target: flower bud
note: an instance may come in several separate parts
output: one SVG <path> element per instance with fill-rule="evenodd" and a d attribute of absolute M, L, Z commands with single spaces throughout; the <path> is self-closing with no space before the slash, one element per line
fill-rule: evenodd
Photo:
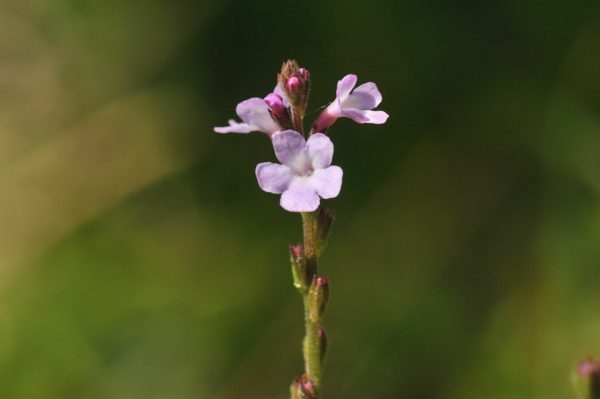
<path fill-rule="evenodd" d="M 289 114 L 282 97 L 276 93 L 270 93 L 263 99 L 269 107 L 269 112 L 271 116 L 277 123 L 282 129 L 291 129 L 292 126 Z"/>
<path fill-rule="evenodd" d="M 312 399 L 316 398 L 316 390 L 314 384 L 308 377 L 305 373 L 299 378 L 294 380 L 290 388 L 291 399 Z"/>
<path fill-rule="evenodd" d="M 319 323 L 325 311 L 329 294 L 329 282 L 327 277 L 322 276 L 318 276 L 314 278 L 308 293 L 308 316 L 311 322 Z"/>
<path fill-rule="evenodd" d="M 308 283 L 307 266 L 302 245 L 289 245 L 290 255 L 290 259 L 292 267 L 293 284 L 299 292 L 303 294 L 308 291 Z"/>
<path fill-rule="evenodd" d="M 324 207 L 319 212 L 317 226 L 317 249 L 319 256 L 320 256 L 326 247 L 330 234 L 332 226 L 335 220 L 335 212 L 332 208 L 328 208 Z"/>
<path fill-rule="evenodd" d="M 579 376 L 587 380 L 588 387 L 587 387 L 589 399 L 600 399 L 600 362 L 597 361 L 591 358 L 589 358 L 582 361 L 578 364 L 577 369 Z"/>
<path fill-rule="evenodd" d="M 302 84 L 300 78 L 296 76 L 292 76 L 285 82 L 287 90 L 291 92 L 299 90 Z"/>
<path fill-rule="evenodd" d="M 297 61 L 289 60 L 284 63 L 278 76 L 278 82 L 281 88 L 287 96 L 293 108 L 298 109 L 302 116 L 306 108 L 306 105 L 310 88 L 310 73 L 304 68 L 299 68 Z"/>
<path fill-rule="evenodd" d="M 275 93 L 269 93 L 264 99 L 264 101 L 268 104 L 272 111 L 277 113 L 281 112 L 285 110 L 285 106 L 282 98 L 279 94 Z"/>

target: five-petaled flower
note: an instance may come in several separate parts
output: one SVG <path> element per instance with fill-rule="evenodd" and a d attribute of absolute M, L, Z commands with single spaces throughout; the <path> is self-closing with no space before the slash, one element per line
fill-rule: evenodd
<path fill-rule="evenodd" d="M 260 188 L 268 193 L 282 194 L 280 203 L 283 208 L 291 212 L 311 212 L 317 209 L 320 203 L 320 198 L 327 199 L 336 197 L 339 193 L 341 188 L 343 172 L 340 167 L 331 165 L 334 149 L 333 144 L 327 136 L 321 133 L 315 133 L 306 140 L 300 133 L 292 130 L 286 130 L 272 135 L 272 141 L 276 157 L 282 164 L 268 162 L 257 164 L 256 175 Z"/>
<path fill-rule="evenodd" d="M 237 115 L 242 119 L 243 123 L 239 123 L 233 119 L 228 120 L 230 126 L 222 127 L 215 127 L 214 131 L 218 133 L 249 133 L 254 131 L 258 131 L 266 133 L 270 136 L 281 130 L 280 125 L 273 119 L 272 112 L 280 112 L 281 108 L 279 106 L 283 107 L 283 101 L 279 95 L 275 93 L 271 93 L 263 99 L 256 97 L 245 100 L 239 103 L 236 108 Z"/>
<path fill-rule="evenodd" d="M 386 122 L 389 116 L 385 111 L 372 110 L 382 102 L 382 96 L 374 82 L 368 82 L 354 88 L 357 82 L 357 76 L 353 74 L 348 74 L 337 83 L 336 98 L 320 115 L 314 125 L 314 130 L 320 132 L 324 132 L 340 117 L 348 117 L 358 123 L 382 124 Z"/>

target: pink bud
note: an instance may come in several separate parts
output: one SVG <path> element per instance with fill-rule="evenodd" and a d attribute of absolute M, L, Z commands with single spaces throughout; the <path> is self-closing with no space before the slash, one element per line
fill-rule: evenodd
<path fill-rule="evenodd" d="M 305 257 L 304 259 L 303 246 L 301 245 L 289 245 L 290 259 L 292 268 L 293 282 L 295 287 L 304 295 L 308 291 L 309 279 L 307 272 L 307 265 Z"/>
<path fill-rule="evenodd" d="M 291 389 L 292 399 L 314 399 L 316 396 L 316 390 L 314 384 L 308 377 L 305 373 L 299 378 L 294 380 Z"/>
<path fill-rule="evenodd" d="M 264 100 L 274 112 L 278 114 L 279 113 L 285 110 L 285 106 L 282 98 L 279 94 L 273 93 L 269 93 L 264 99 Z"/>
<path fill-rule="evenodd" d="M 286 85 L 287 89 L 291 92 L 295 92 L 295 91 L 299 90 L 302 85 L 302 83 L 299 77 L 297 76 L 292 76 L 287 80 Z"/>
<path fill-rule="evenodd" d="M 304 377 L 305 377 L 302 382 L 302 388 L 305 393 L 309 395 L 314 395 L 315 391 L 314 385 L 312 381 L 305 375 Z"/>
<path fill-rule="evenodd" d="M 324 276 L 317 276 L 315 280 L 315 285 L 320 288 L 325 287 L 325 289 L 328 289 L 329 283 L 328 278 Z"/>
<path fill-rule="evenodd" d="M 302 255 L 302 245 L 290 245 L 290 252 L 293 257 L 298 258 Z"/>

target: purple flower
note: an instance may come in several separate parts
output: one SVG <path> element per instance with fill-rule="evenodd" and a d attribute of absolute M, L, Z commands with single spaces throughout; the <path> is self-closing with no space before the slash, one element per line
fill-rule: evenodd
<path fill-rule="evenodd" d="M 320 198 L 327 199 L 336 197 L 339 193 L 341 188 L 343 172 L 340 167 L 331 165 L 334 150 L 333 143 L 326 135 L 319 133 L 311 135 L 307 140 L 298 132 L 291 130 L 286 130 L 272 135 L 272 141 L 276 157 L 282 164 L 268 162 L 257 164 L 256 173 L 258 183 L 261 189 L 269 193 L 282 194 L 280 203 L 283 208 L 291 212 L 310 212 L 316 210 L 320 203 Z"/>
<path fill-rule="evenodd" d="M 282 129 L 279 125 L 273 118 L 271 105 L 276 107 L 280 104 L 275 100 L 278 96 L 283 107 L 283 101 L 278 94 L 271 93 L 264 99 L 256 97 L 245 100 L 239 103 L 236 108 L 237 115 L 242 119 L 243 123 L 239 123 L 233 119 L 229 119 L 229 126 L 223 127 L 215 127 L 214 131 L 218 133 L 249 133 L 255 131 L 260 131 L 266 133 L 270 136 Z M 280 109 L 276 109 L 275 112 L 280 112 Z"/>
<path fill-rule="evenodd" d="M 385 111 L 373 111 L 382 101 L 382 96 L 374 82 L 365 83 L 355 88 L 357 80 L 357 76 L 353 74 L 348 74 L 339 81 L 337 85 L 336 98 L 320 115 L 315 123 L 314 130 L 318 132 L 324 132 L 340 117 L 347 117 L 361 124 L 367 123 L 376 124 L 381 124 L 385 123 L 389 116 Z"/>

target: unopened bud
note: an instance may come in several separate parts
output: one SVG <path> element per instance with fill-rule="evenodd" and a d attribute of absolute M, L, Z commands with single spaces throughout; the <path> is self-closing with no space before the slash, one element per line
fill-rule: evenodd
<path fill-rule="evenodd" d="M 287 96 L 293 108 L 299 110 L 302 116 L 304 113 L 310 88 L 310 73 L 304 68 L 299 68 L 297 61 L 289 60 L 284 63 L 278 76 L 278 83 Z"/>
<path fill-rule="evenodd" d="M 269 93 L 264 99 L 270 109 L 269 110 L 272 118 L 279 124 L 282 129 L 291 129 L 292 126 L 289 114 L 282 97 L 276 93 Z"/>
<path fill-rule="evenodd" d="M 290 251 L 290 258 L 292 269 L 293 283 L 296 288 L 300 293 L 305 294 L 308 290 L 308 283 L 307 266 L 302 245 L 290 245 L 289 249 Z"/>
<path fill-rule="evenodd" d="M 293 76 L 287 80 L 285 84 L 288 91 L 293 92 L 298 91 L 301 87 L 302 83 L 299 77 L 295 76 Z"/>
<path fill-rule="evenodd" d="M 582 361 L 578 364 L 577 369 L 579 376 L 583 378 L 588 380 L 587 384 L 588 384 L 587 390 L 589 399 L 600 399 L 600 362 L 597 361 L 591 358 L 589 358 Z"/>
<path fill-rule="evenodd" d="M 309 290 L 308 297 L 308 315 L 310 320 L 315 323 L 320 321 L 325 311 L 328 300 L 329 292 L 329 282 L 327 277 L 317 276 L 314 279 Z"/>
<path fill-rule="evenodd" d="M 332 226 L 335 220 L 335 211 L 331 208 L 322 208 L 319 212 L 317 226 L 317 239 L 318 251 L 319 257 L 326 247 L 331 231 Z"/>
<path fill-rule="evenodd" d="M 305 373 L 299 378 L 294 380 L 290 388 L 291 398 L 294 399 L 312 399 L 316 398 L 316 390 L 314 384 L 308 377 Z"/>
<path fill-rule="evenodd" d="M 282 98 L 279 94 L 275 93 L 269 93 L 264 99 L 264 100 L 274 112 L 280 112 L 285 110 L 285 106 Z"/>

